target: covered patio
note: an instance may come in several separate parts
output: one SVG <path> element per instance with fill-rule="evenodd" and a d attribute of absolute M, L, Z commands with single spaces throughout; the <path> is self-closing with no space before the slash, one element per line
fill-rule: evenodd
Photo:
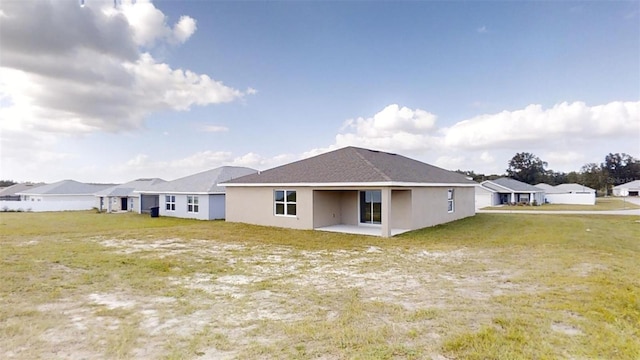
<path fill-rule="evenodd" d="M 393 189 L 388 187 L 376 188 L 361 188 L 323 189 L 313 189 L 313 228 L 317 230 L 388 237 L 410 230 L 411 205 L 412 191 L 408 189 Z"/>
<path fill-rule="evenodd" d="M 337 224 L 339 225 L 334 225 L 316 228 L 314 230 L 322 231 L 342 233 L 361 235 L 374 236 L 382 237 L 382 230 L 380 226 L 361 226 L 355 225 Z M 412 230 L 408 229 L 391 229 L 391 236 L 398 235 Z"/>

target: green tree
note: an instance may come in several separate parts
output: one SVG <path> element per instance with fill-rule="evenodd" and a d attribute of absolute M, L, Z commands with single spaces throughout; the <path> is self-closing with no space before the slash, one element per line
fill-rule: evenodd
<path fill-rule="evenodd" d="M 518 153 L 508 162 L 507 175 L 513 179 L 533 185 L 547 180 L 548 173 L 545 167 L 548 166 L 548 162 L 543 161 L 532 153 L 522 152 L 523 153 Z"/>
<path fill-rule="evenodd" d="M 600 165 L 593 163 L 589 163 L 584 165 L 583 165 L 580 171 L 580 183 L 588 187 L 592 188 L 601 192 L 602 194 L 606 189 L 606 181 L 607 175 Z"/>
<path fill-rule="evenodd" d="M 16 182 L 12 180 L 0 180 L 0 187 L 7 187 L 16 184 Z"/>
<path fill-rule="evenodd" d="M 580 173 L 579 173 L 575 171 L 572 171 L 567 174 L 566 175 L 566 183 L 580 183 L 582 182 Z"/>
<path fill-rule="evenodd" d="M 470 170 L 463 170 L 458 169 L 456 172 L 464 175 L 471 178 L 474 181 L 478 182 L 482 182 L 486 180 L 492 180 L 498 178 L 503 176 L 501 175 L 493 174 L 489 175 L 481 174 L 476 174 L 474 171 Z"/>
<path fill-rule="evenodd" d="M 605 157 L 605 161 L 600 165 L 606 175 L 605 186 L 608 193 L 613 186 L 623 184 L 640 178 L 640 161 L 625 153 L 610 153 Z"/>

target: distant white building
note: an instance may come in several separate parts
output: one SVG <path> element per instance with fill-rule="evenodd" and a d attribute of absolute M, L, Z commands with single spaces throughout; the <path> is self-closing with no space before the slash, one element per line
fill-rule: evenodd
<path fill-rule="evenodd" d="M 573 183 L 561 184 L 556 186 L 552 186 L 544 183 L 534 185 L 539 188 L 544 189 L 545 193 L 545 203 L 556 204 L 595 205 L 596 200 L 596 190 L 580 184 Z"/>
<path fill-rule="evenodd" d="M 4 200 L 5 201 L 21 201 L 21 196 L 17 194 L 46 184 L 42 183 L 30 183 L 20 183 L 9 186 L 4 188 L 0 190 L 0 201 Z"/>
<path fill-rule="evenodd" d="M 613 187 L 613 196 L 639 196 L 640 192 L 640 180 L 635 180 L 630 182 Z"/>
<path fill-rule="evenodd" d="M 72 180 L 63 180 L 58 182 L 31 188 L 15 194 L 20 196 L 21 201 L 15 202 L 10 207 L 6 201 L 2 205 L 12 209 L 14 205 L 25 211 L 58 211 L 81 210 L 89 210 L 95 207 L 95 193 L 114 185 L 112 184 L 93 184 L 83 183 Z"/>

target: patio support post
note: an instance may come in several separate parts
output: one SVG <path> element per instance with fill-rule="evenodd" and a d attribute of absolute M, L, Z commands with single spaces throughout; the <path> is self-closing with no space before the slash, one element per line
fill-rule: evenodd
<path fill-rule="evenodd" d="M 381 191 L 381 209 L 382 213 L 381 224 L 382 232 L 381 237 L 391 237 L 391 205 L 391 188 L 383 188 Z"/>
<path fill-rule="evenodd" d="M 511 194 L 511 198 L 510 203 L 514 203 L 516 202 L 515 198 L 515 194 L 513 191 Z"/>

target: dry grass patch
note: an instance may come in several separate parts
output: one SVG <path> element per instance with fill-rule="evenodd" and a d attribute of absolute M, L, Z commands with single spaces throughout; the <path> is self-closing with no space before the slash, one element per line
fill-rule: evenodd
<path fill-rule="evenodd" d="M 375 359 L 606 358 L 637 359 L 640 355 L 640 264 L 640 224 L 632 217 L 595 216 L 482 214 L 472 218 L 387 239 L 309 231 L 298 231 L 227 223 L 146 217 L 132 214 L 97 214 L 80 212 L 72 214 L 0 214 L 0 245 L 2 250 L 0 298 L 0 357 L 13 359 L 62 358 L 239 359 L 268 358 Z"/>

